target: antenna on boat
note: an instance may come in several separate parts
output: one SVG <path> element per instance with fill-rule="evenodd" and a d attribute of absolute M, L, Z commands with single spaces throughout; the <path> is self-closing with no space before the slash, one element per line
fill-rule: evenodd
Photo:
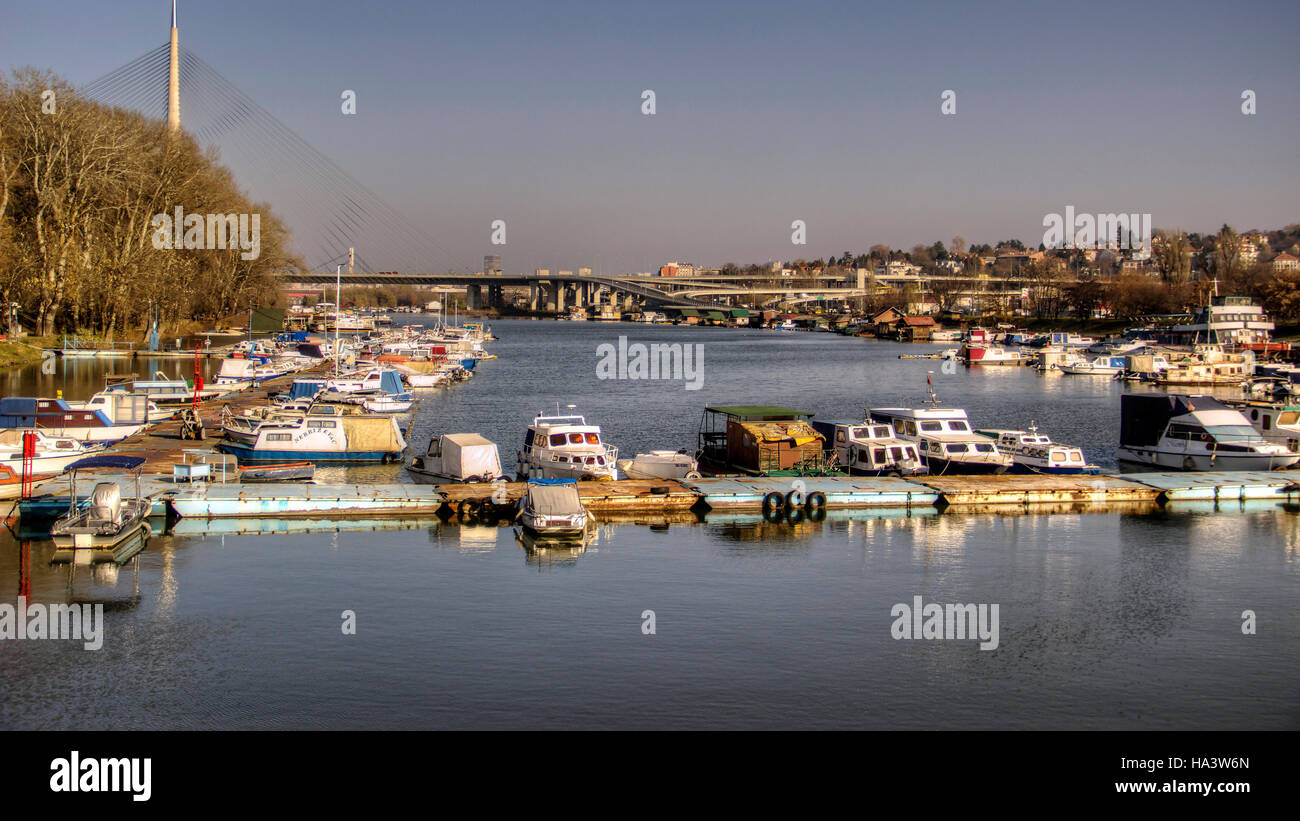
<path fill-rule="evenodd" d="M 932 378 L 933 371 L 927 371 L 927 385 L 932 407 L 937 407 L 939 403 L 933 389 Z"/>

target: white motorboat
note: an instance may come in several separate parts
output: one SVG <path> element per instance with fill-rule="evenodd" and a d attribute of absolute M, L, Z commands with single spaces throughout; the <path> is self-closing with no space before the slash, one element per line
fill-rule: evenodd
<path fill-rule="evenodd" d="M 585 480 L 617 478 L 617 449 L 603 442 L 599 426 L 587 424 L 584 417 L 576 415 L 550 415 L 538 414 L 527 430 L 524 443 L 517 456 L 517 471 L 521 479 L 536 478 L 567 478 Z"/>
<path fill-rule="evenodd" d="M 414 457 L 406 467 L 410 473 L 452 483 L 467 483 L 490 482 L 504 476 L 501 465 L 497 445 L 479 434 L 463 433 L 459 434 L 447 434 L 431 439 L 426 454 Z"/>
<path fill-rule="evenodd" d="M 1121 434 L 1117 457 L 1121 462 L 1159 469 L 1177 469 L 1195 471 L 1269 470 L 1289 467 L 1300 461 L 1300 454 L 1280 443 L 1267 440 L 1241 412 L 1209 396 L 1195 395 L 1126 394 L 1121 397 Z"/>
<path fill-rule="evenodd" d="M 106 392 L 91 400 L 93 406 L 73 407 L 84 403 L 72 403 L 65 400 L 16 397 L 0 399 L 0 429 L 35 429 L 53 438 L 70 439 L 85 443 L 104 444 L 121 440 L 141 431 L 148 423 L 150 415 L 160 413 L 158 408 L 145 397 L 122 394 L 113 397 Z"/>
<path fill-rule="evenodd" d="M 0 465 L 0 500 L 10 500 L 18 498 L 23 494 L 24 481 L 21 471 L 15 471 L 5 465 Z M 34 473 L 27 478 L 27 484 L 34 488 L 56 478 L 61 474 L 55 472 L 49 473 Z"/>
<path fill-rule="evenodd" d="M 812 427 L 825 438 L 825 449 L 834 455 L 834 465 L 853 475 L 879 476 L 884 475 L 914 475 L 928 473 L 928 468 L 922 463 L 916 444 L 898 437 L 891 424 L 874 421 L 862 422 L 834 422 L 812 420 Z"/>
<path fill-rule="evenodd" d="M 151 380 L 108 378 L 109 384 L 105 387 L 105 392 L 123 392 L 134 395 L 143 395 L 161 407 L 183 405 L 191 403 L 197 394 L 199 401 L 211 400 L 241 389 L 241 386 L 232 384 L 208 386 L 196 391 L 190 383 L 182 379 L 171 379 L 159 370 Z"/>
<path fill-rule="evenodd" d="M 698 479 L 702 476 L 698 470 L 698 461 L 684 450 L 656 450 L 638 454 L 634 458 L 619 460 L 617 466 L 622 478 L 629 479 Z"/>
<path fill-rule="evenodd" d="M 113 425 L 124 425 L 147 424 L 171 418 L 175 413 L 174 409 L 162 408 L 149 399 L 118 391 L 101 391 L 82 401 L 63 400 L 69 410 L 92 411 L 102 411 L 106 420 Z M 95 441 L 111 441 L 107 439 L 95 439 Z"/>
<path fill-rule="evenodd" d="M 48 436 L 40 430 L 27 430 L 9 428 L 0 430 L 0 465 L 17 474 L 22 474 L 24 462 L 24 435 L 31 434 L 33 438 L 31 456 L 26 460 L 30 465 L 32 474 L 56 474 L 62 472 L 70 465 L 82 458 L 97 451 L 98 447 L 89 447 L 77 440 L 65 437 L 61 438 Z"/>
<path fill-rule="evenodd" d="M 1122 372 L 1126 365 L 1126 356 L 1098 356 L 1090 360 L 1085 360 L 1063 363 L 1058 366 L 1061 372 L 1076 375 L 1096 375 L 1112 377 Z"/>
<path fill-rule="evenodd" d="M 971 366 L 978 365 L 986 366 L 991 365 L 1003 365 L 1014 366 L 1024 364 L 1029 358 L 1019 351 L 997 346 L 967 344 L 962 350 L 961 355 L 966 364 Z"/>
<path fill-rule="evenodd" d="M 517 519 L 525 530 L 534 534 L 551 537 L 580 537 L 585 534 L 589 521 L 588 513 L 581 503 L 575 479 L 544 479 L 529 480 L 524 494 L 520 501 Z"/>
<path fill-rule="evenodd" d="M 394 416 L 346 415 L 306 413 L 299 416 L 288 416 L 269 419 L 257 426 L 249 436 L 221 443 L 216 447 L 221 451 L 233 454 L 242 462 L 391 462 L 399 460 L 407 445 Z"/>
<path fill-rule="evenodd" d="M 1081 448 L 1053 442 L 1049 437 L 1038 433 L 1037 427 L 1031 423 L 1027 430 L 981 429 L 975 432 L 994 440 L 1001 451 L 1010 454 L 1013 460 L 1012 473 L 1079 475 L 1100 473 L 1099 467 L 1087 463 Z"/>

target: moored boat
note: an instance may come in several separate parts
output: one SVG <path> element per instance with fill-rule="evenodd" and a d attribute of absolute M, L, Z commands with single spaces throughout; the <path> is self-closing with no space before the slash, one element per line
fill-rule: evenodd
<path fill-rule="evenodd" d="M 1047 436 L 1038 433 L 1037 427 L 1031 423 L 1028 430 L 980 429 L 975 432 L 994 440 L 1001 451 L 1011 455 L 1013 462 L 1010 473 L 1076 475 L 1080 474 L 1091 475 L 1100 473 L 1098 466 L 1087 463 L 1081 448 L 1054 442 Z"/>
<path fill-rule="evenodd" d="M 1265 439 L 1241 412 L 1209 396 L 1180 394 L 1162 395 L 1126 394 L 1121 397 L 1121 433 L 1117 457 L 1121 462 L 1159 469 L 1176 469 L 1192 471 L 1269 470 L 1289 467 L 1300 461 L 1300 455 L 1281 444 Z"/>
<path fill-rule="evenodd" d="M 120 455 L 98 455 L 79 460 L 68 467 L 71 474 L 69 511 L 54 523 L 49 532 L 56 548 L 53 561 L 72 561 L 81 564 L 103 561 L 125 561 L 120 549 L 142 534 L 147 538 L 147 520 L 153 503 L 140 490 L 139 470 L 145 459 Z M 135 497 L 123 497 L 117 481 L 103 481 L 96 484 L 86 504 L 79 507 L 76 485 L 78 471 L 101 469 L 133 471 L 135 478 Z"/>
<path fill-rule="evenodd" d="M 856 422 L 833 422 L 813 421 L 812 425 L 825 439 L 825 449 L 834 456 L 834 465 L 853 475 L 879 476 L 884 475 L 915 475 L 927 473 L 928 469 L 923 465 L 915 443 L 897 437 L 891 424 L 876 421 Z"/>
<path fill-rule="evenodd" d="M 315 413 L 305 413 L 300 416 L 277 418 L 257 426 L 252 441 L 228 441 L 217 445 L 218 449 L 236 456 L 240 461 L 283 462 L 303 461 L 320 462 L 391 462 L 400 459 L 406 443 L 395 418 L 391 416 L 351 416 Z"/>
<path fill-rule="evenodd" d="M 602 441 L 600 427 L 588 424 L 580 415 L 547 415 L 539 413 L 527 430 L 523 446 L 517 454 L 517 471 L 520 478 L 568 478 L 586 480 L 617 478 L 617 449 Z"/>
<path fill-rule="evenodd" d="M 497 445 L 476 433 L 444 434 L 432 438 L 424 455 L 415 457 L 407 464 L 407 470 L 413 474 L 451 483 L 466 483 L 489 482 L 504 476 L 501 465 Z"/>
<path fill-rule="evenodd" d="M 580 537 L 585 534 L 589 521 L 589 516 L 578 494 L 576 480 L 570 478 L 530 479 L 520 501 L 517 520 L 527 532 L 548 537 Z"/>

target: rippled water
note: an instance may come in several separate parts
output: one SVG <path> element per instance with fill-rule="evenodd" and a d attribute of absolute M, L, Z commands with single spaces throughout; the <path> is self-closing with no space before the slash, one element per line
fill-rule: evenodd
<path fill-rule="evenodd" d="M 866 511 L 793 526 L 737 515 L 697 521 L 605 524 L 584 551 L 528 551 L 509 528 L 463 527 L 430 520 L 341 525 L 343 532 L 153 537 L 137 568 L 123 567 L 115 579 L 48 565 L 51 543 L 32 542 L 24 575 L 19 544 L 0 533 L 0 603 L 14 601 L 22 584 L 38 602 L 95 601 L 107 603 L 104 648 L 88 652 L 72 641 L 0 641 L 0 728 L 849 727 L 876 728 L 1300 728 L 1300 607 L 1296 597 L 1300 560 L 1296 510 L 1270 505 L 1172 508 L 1165 512 L 996 516 L 915 511 L 886 516 Z M 426 398 L 414 423 L 413 446 L 423 447 L 430 432 L 478 431 L 498 442 L 509 461 L 533 412 L 572 402 L 628 454 L 654 447 L 690 447 L 705 403 L 787 403 L 827 418 L 854 417 L 864 406 L 922 399 L 928 369 L 941 399 L 967 408 L 977 426 L 1012 426 L 1036 420 L 1044 432 L 1085 447 L 1096 462 L 1112 465 L 1120 388 L 1109 380 L 1037 375 L 1027 369 L 942 372 L 938 362 L 895 358 L 932 349 L 812 334 L 569 323 L 498 322 L 497 360 L 483 362 L 475 379 Z M 705 387 L 596 379 L 596 347 L 623 334 L 633 341 L 704 344 Z M 974 641 L 894 640 L 891 608 L 916 596 L 928 602 L 999 604 L 999 647 L 982 652 Z M 349 469 L 350 478 L 400 479 L 398 468 Z M 357 635 L 340 630 L 345 609 L 356 612 Z M 1258 619 L 1254 636 L 1241 632 L 1246 609 Z M 644 634 L 645 611 L 654 611 L 655 633 Z M 227 525 L 286 529 L 285 522 Z"/>

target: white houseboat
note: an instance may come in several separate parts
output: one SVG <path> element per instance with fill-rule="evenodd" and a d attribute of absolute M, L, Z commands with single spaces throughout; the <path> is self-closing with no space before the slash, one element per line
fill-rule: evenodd
<path fill-rule="evenodd" d="M 1125 394 L 1121 398 L 1121 433 L 1117 457 L 1121 462 L 1160 469 L 1178 469 L 1192 471 L 1269 470 L 1289 467 L 1300 460 L 1300 455 L 1281 444 L 1267 440 L 1241 412 L 1209 396 Z"/>
<path fill-rule="evenodd" d="M 599 426 L 587 425 L 584 417 L 576 415 L 558 415 L 550 416 L 539 414 L 527 430 L 523 446 L 517 454 L 517 471 L 521 480 L 532 478 L 568 478 L 584 480 L 617 478 L 617 449 L 603 442 Z"/>

